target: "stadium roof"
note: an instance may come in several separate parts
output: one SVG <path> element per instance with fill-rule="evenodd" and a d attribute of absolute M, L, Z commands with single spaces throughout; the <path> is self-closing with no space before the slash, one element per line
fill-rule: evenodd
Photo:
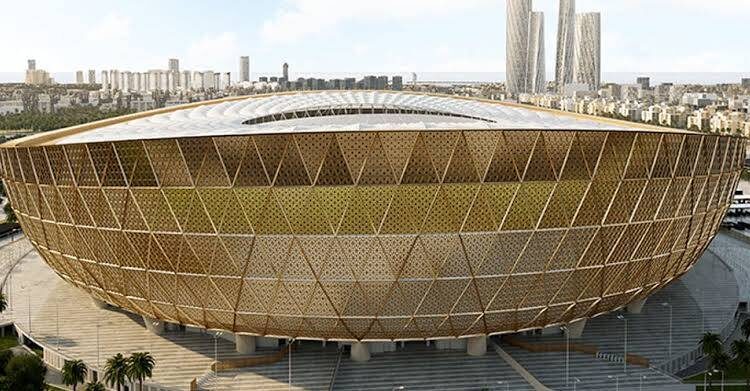
<path fill-rule="evenodd" d="M 228 98 L 211 102 L 205 102 L 135 114 L 121 119 L 107 120 L 76 128 L 63 129 L 56 135 L 44 136 L 36 142 L 64 144 L 127 140 L 207 136 L 317 132 L 399 130 L 472 130 L 476 129 L 573 130 L 654 130 L 650 126 L 523 106 L 515 104 L 441 95 L 383 91 L 321 91 L 288 93 Z"/>

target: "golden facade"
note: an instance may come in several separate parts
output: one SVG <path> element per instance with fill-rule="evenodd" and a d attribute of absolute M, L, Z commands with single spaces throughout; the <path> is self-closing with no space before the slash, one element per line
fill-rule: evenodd
<path fill-rule="evenodd" d="M 699 258 L 717 230 L 739 180 L 745 148 L 745 139 L 668 131 L 558 131 L 475 130 L 453 131 L 350 132 L 202 137 L 60 145 L 25 143 L 0 147 L 2 176 L 23 229 L 48 264 L 63 278 L 100 299 L 130 311 L 166 321 L 258 335 L 341 340 L 401 340 L 493 334 L 563 323 L 613 310 L 648 295 L 686 272 Z"/>

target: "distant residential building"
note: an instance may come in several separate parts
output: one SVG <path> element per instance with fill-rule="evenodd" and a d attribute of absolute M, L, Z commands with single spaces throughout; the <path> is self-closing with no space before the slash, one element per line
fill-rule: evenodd
<path fill-rule="evenodd" d="M 718 98 L 717 94 L 699 93 L 684 93 L 681 102 L 683 105 L 687 105 L 699 108 L 706 107 L 717 102 Z"/>
<path fill-rule="evenodd" d="M 392 77 L 391 88 L 393 90 L 399 91 L 403 90 L 403 77 L 401 76 L 394 76 Z"/>
<path fill-rule="evenodd" d="M 559 5 L 558 34 L 557 32 L 557 49 L 555 75 L 556 86 L 558 93 L 562 93 L 565 85 L 573 82 L 574 70 L 575 18 L 575 0 L 560 0 Z"/>
<path fill-rule="evenodd" d="M 40 69 L 36 69 L 36 61 L 32 59 L 27 61 L 27 66 L 25 78 L 25 83 L 33 85 L 48 85 L 53 83 L 53 80 L 46 71 Z"/>
<path fill-rule="evenodd" d="M 104 91 L 108 91 L 111 88 L 109 84 L 109 73 L 106 71 L 101 71 L 101 83 L 102 87 L 100 88 Z"/>
<path fill-rule="evenodd" d="M 289 81 L 289 67 L 288 63 L 284 63 L 282 68 L 282 72 L 283 78 L 287 81 Z"/>
<path fill-rule="evenodd" d="M 179 73 L 180 72 L 179 63 L 179 59 L 178 59 L 173 58 L 168 60 L 168 68 L 169 72 L 175 73 Z"/>
<path fill-rule="evenodd" d="M 6 100 L 4 101 L 0 101 L 0 115 L 13 114 L 22 112 L 24 109 L 23 100 Z"/>
<path fill-rule="evenodd" d="M 638 84 L 644 89 L 650 89 L 650 78 L 648 77 L 638 77 L 636 80 L 636 84 Z"/>
<path fill-rule="evenodd" d="M 84 72 L 79 70 L 80 71 L 76 71 L 76 84 L 84 84 Z"/>
<path fill-rule="evenodd" d="M 742 78 L 741 81 L 741 86 L 744 88 L 750 89 L 750 78 Z"/>
<path fill-rule="evenodd" d="M 576 15 L 576 38 L 575 63 L 575 82 L 588 85 L 591 90 L 598 90 L 601 80 L 601 18 L 600 13 L 596 12 L 584 13 Z"/>
<path fill-rule="evenodd" d="M 88 84 L 92 85 L 95 84 L 96 84 L 96 71 L 94 70 L 88 70 Z"/>
<path fill-rule="evenodd" d="M 388 76 L 378 76 L 375 87 L 374 88 L 378 90 L 383 90 L 387 89 L 388 83 Z"/>
<path fill-rule="evenodd" d="M 250 61 L 248 56 L 240 56 L 239 72 L 239 76 L 238 81 L 241 82 L 250 82 Z"/>

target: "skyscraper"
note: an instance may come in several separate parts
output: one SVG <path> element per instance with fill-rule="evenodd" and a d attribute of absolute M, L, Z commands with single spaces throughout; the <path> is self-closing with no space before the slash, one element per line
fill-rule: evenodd
<path fill-rule="evenodd" d="M 31 59 L 27 60 L 27 70 L 36 70 L 36 63 L 35 59 Z"/>
<path fill-rule="evenodd" d="M 88 73 L 88 82 L 91 86 L 92 85 L 96 83 L 96 71 L 94 70 L 89 70 Z"/>
<path fill-rule="evenodd" d="M 576 15 L 576 24 L 575 67 L 575 82 L 587 85 L 590 90 L 596 90 L 600 87 L 601 73 L 601 20 L 600 13 L 596 12 L 590 13 L 582 13 Z"/>
<path fill-rule="evenodd" d="M 239 73 L 239 77 L 238 82 L 250 82 L 250 64 L 248 56 L 241 56 L 240 58 Z"/>
<path fill-rule="evenodd" d="M 83 71 L 79 71 L 81 70 L 77 71 L 76 72 L 76 84 L 84 84 L 84 75 Z"/>
<path fill-rule="evenodd" d="M 175 59 L 173 58 L 168 60 L 168 68 L 170 72 L 175 73 L 179 73 L 179 59 Z"/>
<path fill-rule="evenodd" d="M 557 38 L 555 78 L 556 86 L 558 92 L 562 92 L 565 85 L 573 82 L 574 77 L 574 59 L 575 25 L 575 0 L 560 0 Z"/>
<path fill-rule="evenodd" d="M 529 93 L 540 93 L 544 92 L 546 87 L 544 33 L 544 12 L 531 12 L 529 22 L 529 41 L 528 46 L 526 86 L 525 91 Z"/>
<path fill-rule="evenodd" d="M 282 75 L 283 73 L 283 78 L 287 81 L 289 81 L 289 67 L 288 63 L 284 63 L 283 66 L 283 70 Z"/>
<path fill-rule="evenodd" d="M 509 93 L 516 94 L 524 92 L 526 87 L 529 35 L 529 21 L 532 5 L 532 0 L 507 0 L 506 47 L 506 71 L 507 89 Z"/>

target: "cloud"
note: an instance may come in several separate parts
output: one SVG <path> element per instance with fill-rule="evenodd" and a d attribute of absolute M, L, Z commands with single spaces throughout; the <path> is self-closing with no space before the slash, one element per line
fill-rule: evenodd
<path fill-rule="evenodd" d="M 107 41 L 120 40 L 126 39 L 130 34 L 130 27 L 131 23 L 129 18 L 115 13 L 110 13 L 102 19 L 90 29 L 88 36 L 90 40 L 103 42 Z"/>
<path fill-rule="evenodd" d="M 221 32 L 221 33 L 205 35 L 189 46 L 186 53 L 186 64 L 195 69 L 216 69 L 217 64 L 224 64 L 229 60 L 237 56 L 240 51 L 240 47 L 237 34 L 232 32 Z"/>
<path fill-rule="evenodd" d="M 363 0 L 352 0 L 348 1 L 334 0 L 286 0 L 280 11 L 273 17 L 262 24 L 260 32 L 261 39 L 268 44 L 293 42 L 299 39 L 327 32 L 331 32 L 344 23 L 349 23 L 392 20 L 401 21 L 409 19 L 450 15 L 457 11 L 481 7 L 492 3 L 492 0 L 410 0 L 406 1 L 398 0 L 381 0 L 377 1 Z"/>

